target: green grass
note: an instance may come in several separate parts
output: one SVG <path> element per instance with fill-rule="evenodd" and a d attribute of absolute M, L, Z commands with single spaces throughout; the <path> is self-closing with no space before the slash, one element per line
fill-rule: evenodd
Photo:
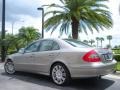
<path fill-rule="evenodd" d="M 120 62 L 117 62 L 116 67 L 115 66 L 116 71 L 120 71 Z"/>
<path fill-rule="evenodd" d="M 114 53 L 115 54 L 120 54 L 120 49 L 112 49 L 112 50 Z"/>

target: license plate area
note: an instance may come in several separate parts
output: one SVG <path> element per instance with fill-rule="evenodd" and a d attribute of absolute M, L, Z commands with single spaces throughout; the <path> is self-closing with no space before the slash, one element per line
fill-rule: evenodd
<path fill-rule="evenodd" d="M 113 60 L 113 55 L 110 53 L 106 53 L 108 54 L 103 54 L 103 56 L 106 61 L 110 61 Z"/>

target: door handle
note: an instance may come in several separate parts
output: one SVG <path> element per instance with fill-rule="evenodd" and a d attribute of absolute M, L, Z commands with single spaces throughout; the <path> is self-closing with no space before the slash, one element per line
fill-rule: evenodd
<path fill-rule="evenodd" d="M 48 55 L 50 56 L 54 56 L 54 54 L 52 53 L 50 54 Z"/>
<path fill-rule="evenodd" d="M 36 54 L 31 54 L 30 57 L 34 57 L 35 55 Z"/>
<path fill-rule="evenodd" d="M 31 55 L 30 57 L 32 58 L 34 56 Z"/>
<path fill-rule="evenodd" d="M 32 57 L 34 57 L 34 55 L 29 56 Z"/>

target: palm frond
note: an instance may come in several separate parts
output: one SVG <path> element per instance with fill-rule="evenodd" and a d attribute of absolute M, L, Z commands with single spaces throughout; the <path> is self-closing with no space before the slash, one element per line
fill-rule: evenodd
<path fill-rule="evenodd" d="M 50 11 L 49 11 L 45 13 L 45 16 L 51 14 L 53 14 L 53 16 L 49 18 L 45 21 L 45 26 L 44 24 L 46 31 L 49 31 L 51 28 L 52 32 L 50 33 L 52 33 L 57 29 L 55 28 L 60 27 L 59 30 L 61 34 L 70 32 L 69 29 L 72 22 L 79 22 L 79 26 L 78 30 L 74 30 L 74 31 L 81 32 L 86 32 L 84 33 L 88 34 L 88 30 L 93 34 L 95 30 L 98 32 L 101 30 L 105 30 L 103 29 L 106 28 L 108 29 L 112 27 L 113 21 L 112 23 L 111 12 L 110 14 L 108 6 L 103 3 L 103 2 L 107 2 L 109 0 L 60 0 L 60 1 L 63 5 L 61 6 L 57 4 L 45 5 L 49 8 L 58 8 L 58 10 Z M 74 16 L 74 20 L 73 18 Z M 75 29 L 77 29 L 76 27 Z"/>
<path fill-rule="evenodd" d="M 109 9 L 109 7 L 103 4 L 93 4 L 93 6 L 92 4 L 93 8 L 104 8 Z"/>
<path fill-rule="evenodd" d="M 53 15 L 57 14 L 61 14 L 66 13 L 64 11 L 60 11 L 54 10 L 56 11 L 49 11 L 44 14 L 44 17 L 50 14 L 54 14 Z"/>
<path fill-rule="evenodd" d="M 70 22 L 66 20 L 65 22 L 64 20 L 60 28 L 60 34 L 63 34 L 64 31 L 66 35 L 67 33 L 68 35 L 69 31 Z"/>
<path fill-rule="evenodd" d="M 65 0 L 61 0 L 59 1 L 63 4 L 65 4 Z"/>
<path fill-rule="evenodd" d="M 54 4 L 48 5 L 43 5 L 43 7 L 52 8 L 57 8 L 62 9 L 67 12 L 70 10 L 64 6 L 61 6 L 57 4 L 52 3 Z"/>

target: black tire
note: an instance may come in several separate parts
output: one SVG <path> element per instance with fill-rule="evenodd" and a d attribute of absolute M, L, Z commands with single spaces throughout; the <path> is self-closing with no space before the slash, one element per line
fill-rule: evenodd
<path fill-rule="evenodd" d="M 68 85 L 70 81 L 71 80 L 69 71 L 65 65 L 60 63 L 57 63 L 52 66 L 50 74 L 53 82 L 58 85 L 60 85 L 58 86 Z M 55 71 L 55 69 L 56 69 L 58 68 L 60 69 Z M 60 70 L 61 70 L 61 71 L 60 72 Z"/>
<path fill-rule="evenodd" d="M 92 79 L 97 80 L 101 80 L 102 78 L 102 76 L 95 76 L 97 77 L 93 77 Z"/>
<path fill-rule="evenodd" d="M 4 69 L 7 74 L 15 74 L 16 71 L 15 70 L 14 63 L 11 61 L 6 61 L 4 65 Z"/>
<path fill-rule="evenodd" d="M 102 76 L 98 76 L 98 79 L 102 79 Z"/>

